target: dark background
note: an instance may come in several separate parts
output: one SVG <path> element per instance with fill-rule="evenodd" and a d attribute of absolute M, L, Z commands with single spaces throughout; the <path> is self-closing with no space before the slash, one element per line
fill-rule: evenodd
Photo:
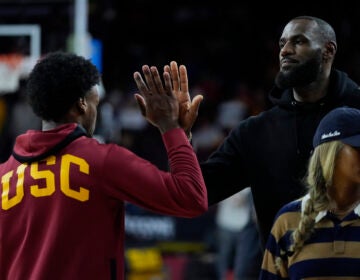
<path fill-rule="evenodd" d="M 187 65 L 192 85 L 205 76 L 223 81 L 225 89 L 224 94 L 231 91 L 231 87 L 237 80 L 245 80 L 255 85 L 263 84 L 266 88 L 271 86 L 277 67 L 277 42 L 283 26 L 292 17 L 306 14 L 320 17 L 331 23 L 337 32 L 339 48 L 335 65 L 345 70 L 355 79 L 359 81 L 359 29 L 360 3 L 355 1 L 350 4 L 343 1 L 264 1 L 207 1 L 201 0 L 191 1 L 101 0 L 89 0 L 89 31 L 93 37 L 101 40 L 104 46 L 103 59 L 103 76 L 106 89 L 119 88 L 126 90 L 133 90 L 132 73 L 144 64 L 161 66 L 174 60 Z M 73 30 L 74 1 L 56 0 L 49 1 L 33 0 L 0 0 L 0 24 L 11 23 L 39 23 L 42 29 L 42 52 L 46 52 L 66 48 L 66 40 Z M 0 50 L 8 48 L 2 44 Z"/>

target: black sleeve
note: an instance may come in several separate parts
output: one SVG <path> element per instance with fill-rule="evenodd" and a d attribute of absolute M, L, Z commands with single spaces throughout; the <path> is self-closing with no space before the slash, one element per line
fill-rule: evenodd
<path fill-rule="evenodd" d="M 245 123 L 241 123 L 240 125 L 230 132 L 230 133 L 216 151 L 211 154 L 209 158 L 205 162 L 201 162 L 201 167 L 208 193 L 208 200 L 209 206 L 219 202 L 224 199 L 234 194 L 250 185 L 250 178 L 249 165 L 250 163 L 248 154 L 249 150 L 246 143 L 243 138 L 247 133 Z"/>

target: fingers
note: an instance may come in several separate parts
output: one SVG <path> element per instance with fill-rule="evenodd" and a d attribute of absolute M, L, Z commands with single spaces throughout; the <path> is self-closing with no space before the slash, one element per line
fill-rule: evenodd
<path fill-rule="evenodd" d="M 135 72 L 133 76 L 137 86 L 141 94 L 144 94 L 142 93 L 148 91 L 148 89 L 140 73 L 139 72 Z"/>
<path fill-rule="evenodd" d="M 174 95 L 174 92 L 172 90 L 172 83 L 170 75 L 168 72 L 164 72 L 163 75 L 163 77 L 165 85 L 165 91 L 167 95 L 170 95 L 168 96 Z"/>
<path fill-rule="evenodd" d="M 175 92 L 178 93 L 182 92 L 183 93 L 188 93 L 189 90 L 188 85 L 188 81 L 187 70 L 185 66 L 183 65 L 178 66 L 177 62 L 176 61 L 172 61 L 171 60 L 170 65 L 165 65 L 164 68 L 164 73 L 169 73 L 171 77 L 172 87 Z"/>
<path fill-rule="evenodd" d="M 153 66 L 150 69 L 153 83 L 151 84 L 148 83 L 148 85 L 151 91 L 154 93 L 156 92 L 160 94 L 165 94 L 165 92 L 162 81 L 160 77 L 160 75 L 157 69 L 157 67 Z"/>
<path fill-rule="evenodd" d="M 134 94 L 135 100 L 136 100 L 139 107 L 142 115 L 145 116 L 146 116 L 146 104 L 144 98 L 139 94 Z"/>
<path fill-rule="evenodd" d="M 170 64 L 170 71 L 171 77 L 173 88 L 176 91 L 180 90 L 180 84 L 179 71 L 178 66 L 176 62 L 177 61 L 171 61 Z"/>
<path fill-rule="evenodd" d="M 180 87 L 183 92 L 188 92 L 188 80 L 186 67 L 184 65 L 180 65 L 179 69 L 180 73 Z"/>
<path fill-rule="evenodd" d="M 188 95 L 188 85 L 187 68 L 183 65 L 178 66 L 177 61 L 171 61 L 169 65 L 164 65 L 163 82 L 158 71 L 157 67 L 153 66 L 143 65 L 142 69 L 144 80 L 142 76 L 139 72 L 134 72 L 134 78 L 141 95 L 145 97 L 150 96 L 153 94 L 157 94 L 178 95 L 182 92 Z"/>
<path fill-rule="evenodd" d="M 153 90 L 156 88 L 150 68 L 148 65 L 144 65 L 142 68 L 143 73 L 146 81 L 147 87 L 149 90 L 143 93 L 144 96 L 149 95 L 147 94 L 151 95 Z"/>
<path fill-rule="evenodd" d="M 200 105 L 203 99 L 203 96 L 201 95 L 196 95 L 193 99 L 191 104 L 191 108 L 190 110 L 197 115 Z"/>
<path fill-rule="evenodd" d="M 150 67 L 147 65 L 143 65 L 142 67 L 142 71 L 144 76 L 144 80 L 142 76 L 139 72 L 134 72 L 134 79 L 139 90 L 141 95 L 145 97 L 150 96 L 153 94 L 164 94 L 165 92 L 159 73 L 156 67 L 154 66 Z"/>

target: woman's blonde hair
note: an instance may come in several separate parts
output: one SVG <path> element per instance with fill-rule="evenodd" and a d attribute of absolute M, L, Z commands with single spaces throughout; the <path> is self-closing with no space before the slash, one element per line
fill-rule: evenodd
<path fill-rule="evenodd" d="M 332 185 L 333 176 L 336 163 L 337 156 L 344 146 L 343 142 L 337 141 L 330 141 L 322 144 L 316 147 L 310 159 L 308 167 L 307 176 L 304 178 L 307 185 L 309 197 L 310 197 L 305 204 L 298 226 L 292 234 L 292 244 L 286 253 L 287 256 L 297 254 L 302 248 L 306 240 L 308 240 L 313 232 L 316 216 L 320 211 L 328 209 L 329 203 L 329 199 L 327 191 L 327 188 Z M 280 257 L 277 261 L 278 265 L 283 260 Z"/>

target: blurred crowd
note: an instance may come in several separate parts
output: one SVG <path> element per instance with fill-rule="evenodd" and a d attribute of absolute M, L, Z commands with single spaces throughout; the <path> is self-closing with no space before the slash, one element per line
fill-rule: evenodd
<path fill-rule="evenodd" d="M 189 76 L 190 92 L 195 95 L 201 93 L 204 97 L 194 131 L 194 144 L 201 159 L 218 144 L 230 128 L 239 120 L 258 113 L 270 106 L 267 99 L 267 92 L 271 89 L 275 75 L 278 69 L 278 38 L 282 26 L 291 17 L 303 14 L 319 16 L 330 22 L 336 30 L 340 47 L 335 63 L 336 67 L 347 72 L 353 80 L 360 82 L 360 60 L 358 10 L 360 4 L 340 5 L 336 0 L 327 1 L 327 9 L 318 8 L 301 3 L 278 7 L 274 4 L 272 13 L 268 13 L 266 8 L 259 10 L 256 2 L 247 1 L 237 3 L 198 1 L 173 1 L 171 5 L 162 5 L 153 1 L 134 0 L 130 2 L 110 0 L 103 1 L 89 0 L 88 34 L 102 43 L 102 60 L 101 71 L 103 75 L 104 95 L 100 105 L 99 122 L 97 128 L 98 137 L 106 142 L 115 142 L 128 147 L 145 157 L 156 161 L 161 166 L 166 167 L 164 154 L 156 138 L 160 136 L 143 119 L 134 101 L 135 84 L 132 79 L 133 72 L 140 70 L 142 64 L 156 65 L 160 68 L 172 60 L 187 66 Z M 0 7 L 1 24 L 40 24 L 42 37 L 41 48 L 43 53 L 60 49 L 68 49 L 74 24 L 74 1 L 65 0 L 51 1 L 32 1 L 15 0 L 3 2 Z M 17 93 L 0 94 L 0 162 L 9 155 L 14 137 L 28 128 L 36 128 L 40 125 L 25 104 L 22 83 Z M 27 53 L 29 43 L 24 37 L 11 47 L 1 40 L 0 53 L 16 50 Z"/>

